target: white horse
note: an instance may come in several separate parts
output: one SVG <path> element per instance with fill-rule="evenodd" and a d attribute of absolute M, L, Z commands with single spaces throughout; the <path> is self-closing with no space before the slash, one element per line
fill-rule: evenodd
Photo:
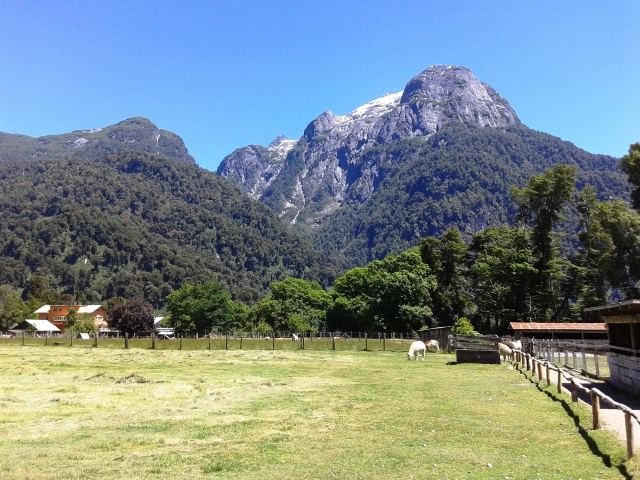
<path fill-rule="evenodd" d="M 411 345 L 408 353 L 407 354 L 407 359 L 410 360 L 412 359 L 417 360 L 420 353 L 422 356 L 422 361 L 424 361 L 426 354 L 427 349 L 425 344 L 421 341 L 414 341 Z"/>
<path fill-rule="evenodd" d="M 432 351 L 430 350 L 435 349 L 436 353 L 440 352 L 439 351 L 439 342 L 435 340 L 428 340 L 425 344 L 427 351 Z"/>

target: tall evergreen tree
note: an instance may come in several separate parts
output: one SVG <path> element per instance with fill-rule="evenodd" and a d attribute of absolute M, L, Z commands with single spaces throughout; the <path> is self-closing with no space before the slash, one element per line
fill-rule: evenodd
<path fill-rule="evenodd" d="M 438 287 L 432 294 L 432 306 L 433 316 L 437 324 L 444 325 L 452 325 L 458 317 L 464 316 L 468 303 L 468 299 L 464 289 L 465 276 L 464 272 L 467 248 L 457 228 L 452 226 L 442 236 L 440 240 L 433 237 L 429 237 L 422 240 L 420 248 L 420 255 L 423 262 L 429 266 L 431 271 L 437 279 Z"/>
<path fill-rule="evenodd" d="M 513 199 L 519 207 L 516 220 L 531 227 L 531 241 L 532 251 L 536 259 L 534 266 L 536 271 L 534 288 L 537 292 L 536 310 L 535 314 L 537 321 L 546 321 L 557 318 L 558 312 L 564 305 L 559 294 L 561 284 L 565 279 L 566 262 L 558 256 L 557 236 L 554 232 L 554 226 L 563 219 L 562 213 L 567 204 L 571 202 L 575 189 L 575 167 L 567 165 L 557 165 L 541 175 L 533 175 L 526 186 L 522 188 L 511 188 L 511 194 Z"/>

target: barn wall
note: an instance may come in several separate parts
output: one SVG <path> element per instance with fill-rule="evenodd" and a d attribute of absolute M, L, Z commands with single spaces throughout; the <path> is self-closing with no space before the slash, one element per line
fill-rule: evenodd
<path fill-rule="evenodd" d="M 625 391 L 640 395 L 640 357 L 634 357 L 619 353 L 609 352 L 608 358 L 610 373 L 610 382 L 615 386 Z"/>

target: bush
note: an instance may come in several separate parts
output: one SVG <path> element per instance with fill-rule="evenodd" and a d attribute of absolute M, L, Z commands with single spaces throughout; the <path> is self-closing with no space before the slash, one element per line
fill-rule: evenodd
<path fill-rule="evenodd" d="M 475 331 L 472 324 L 466 317 L 460 317 L 455 323 L 452 328 L 452 334 L 456 335 L 475 336 L 481 336 L 481 334 Z"/>

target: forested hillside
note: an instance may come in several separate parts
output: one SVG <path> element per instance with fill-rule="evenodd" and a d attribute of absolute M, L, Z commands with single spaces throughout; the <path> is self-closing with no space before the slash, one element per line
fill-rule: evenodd
<path fill-rule="evenodd" d="M 309 239 L 316 247 L 346 268 L 360 266 L 417 245 L 422 237 L 442 234 L 449 226 L 458 228 L 466 240 L 486 227 L 508 224 L 516 211 L 509 194 L 510 187 L 522 187 L 530 176 L 557 165 L 575 166 L 578 189 L 587 183 L 595 186 L 601 198 L 628 199 L 627 182 L 617 166 L 618 160 L 609 156 L 592 154 L 558 138 L 524 126 L 508 102 L 491 87 L 477 79 L 469 69 L 458 66 L 434 65 L 412 78 L 401 92 L 384 95 L 342 116 L 326 111 L 309 123 L 298 141 L 277 139 L 267 149 L 254 145 L 237 149 L 221 162 L 217 173 L 242 187 L 248 195 L 265 203 L 297 232 Z M 575 215 L 569 212 L 567 224 L 557 226 L 571 234 L 576 231 Z"/>
<path fill-rule="evenodd" d="M 336 258 L 349 267 L 363 265 L 372 260 L 384 258 L 388 253 L 402 251 L 418 244 L 421 238 L 441 234 L 449 227 L 455 226 L 467 237 L 490 226 L 506 225 L 512 222 L 516 209 L 510 198 L 510 188 L 523 186 L 531 175 L 560 164 L 576 167 L 577 188 L 581 189 L 586 183 L 595 186 L 600 199 L 611 197 L 628 200 L 628 187 L 626 177 L 617 167 L 618 159 L 608 156 L 591 154 L 553 136 L 532 130 L 524 126 L 510 126 L 505 129 L 481 128 L 459 123 L 451 123 L 427 140 L 421 138 L 403 139 L 370 149 L 364 156 L 364 165 L 377 172 L 379 182 L 369 199 L 360 197 L 358 181 L 354 183 L 345 202 L 325 223 L 310 233 L 316 248 Z M 569 234 L 575 232 L 577 219 L 570 211 L 562 227 Z"/>
<path fill-rule="evenodd" d="M 189 163 L 180 163 L 164 157 L 129 151 L 91 160 L 81 158 L 13 160 L 0 165 L 0 282 L 28 292 L 32 277 L 46 278 L 52 289 L 70 294 L 84 302 L 98 303 L 110 297 L 143 298 L 161 308 L 167 295 L 185 282 L 221 281 L 236 299 L 252 304 L 267 291 L 270 283 L 291 276 L 330 284 L 337 273 L 332 265 L 287 229 L 268 208 L 248 198 L 232 185 L 214 174 Z"/>

